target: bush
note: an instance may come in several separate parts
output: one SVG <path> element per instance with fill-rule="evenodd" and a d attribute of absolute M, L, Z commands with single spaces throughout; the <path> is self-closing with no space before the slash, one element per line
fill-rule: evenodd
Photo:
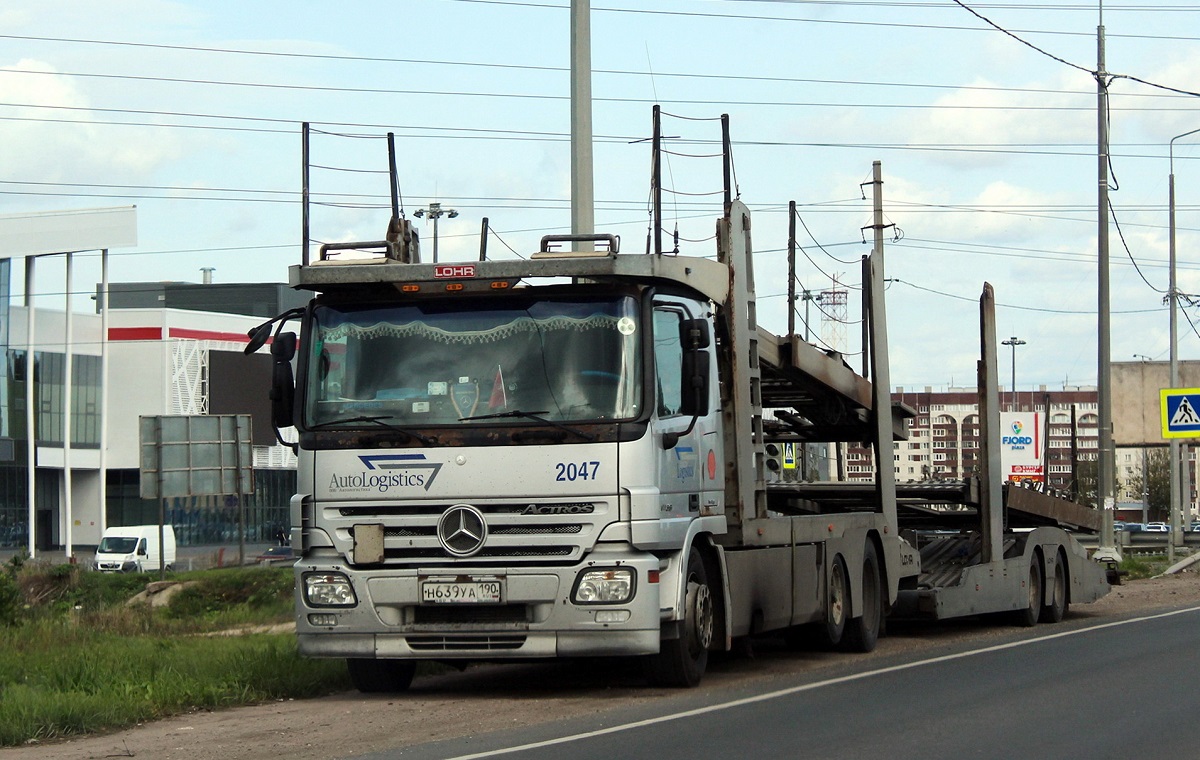
<path fill-rule="evenodd" d="M 22 618 L 24 605 L 20 589 L 11 573 L 0 570 L 0 626 L 16 626 Z"/>

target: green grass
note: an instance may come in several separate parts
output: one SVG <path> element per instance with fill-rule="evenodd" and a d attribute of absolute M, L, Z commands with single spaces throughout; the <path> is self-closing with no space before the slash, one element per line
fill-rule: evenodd
<path fill-rule="evenodd" d="M 46 740 L 130 726 L 137 723 L 197 709 L 251 704 L 275 699 L 312 697 L 351 687 L 342 661 L 299 658 L 293 634 L 203 635 L 216 631 L 292 620 L 292 577 L 290 568 L 253 568 L 176 574 L 169 579 L 194 582 L 163 608 L 124 604 L 155 577 L 94 574 L 69 567 L 7 566 L 0 573 L 0 746 L 14 746 L 32 739 Z M 11 592 L 18 591 L 15 607 Z"/>
<path fill-rule="evenodd" d="M 1130 580 L 1150 578 L 1163 573 L 1170 565 L 1165 555 L 1149 554 L 1127 554 L 1123 558 L 1119 568 L 1126 572 L 1125 579 Z"/>

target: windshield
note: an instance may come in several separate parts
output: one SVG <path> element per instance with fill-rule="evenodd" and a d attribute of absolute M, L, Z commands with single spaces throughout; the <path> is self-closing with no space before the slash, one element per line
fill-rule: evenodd
<path fill-rule="evenodd" d="M 97 549 L 97 553 L 116 554 L 129 554 L 134 552 L 138 539 L 133 537 L 105 537 L 101 541 Z"/>
<path fill-rule="evenodd" d="M 530 424 L 538 422 L 529 413 L 551 421 L 607 421 L 637 417 L 641 402 L 637 302 L 630 297 L 596 299 L 551 300 L 527 298 L 456 299 L 396 306 L 321 306 L 314 309 L 305 388 L 305 425 L 369 427 L 362 419 L 369 416 L 394 426 Z M 509 412 L 504 417 L 461 421 Z"/>

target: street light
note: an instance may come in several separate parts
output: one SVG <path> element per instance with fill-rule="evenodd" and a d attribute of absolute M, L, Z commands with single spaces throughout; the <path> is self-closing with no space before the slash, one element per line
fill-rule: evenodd
<path fill-rule="evenodd" d="M 1022 340 L 1015 336 L 1013 336 L 1008 339 L 1001 342 L 1004 345 L 1011 346 L 1012 350 L 1012 391 L 1010 411 L 1017 411 L 1015 379 L 1016 374 L 1015 359 L 1015 354 L 1017 346 L 1026 345 L 1026 341 Z"/>
<path fill-rule="evenodd" d="M 439 202 L 431 202 L 427 208 L 417 209 L 414 213 L 414 217 L 421 218 L 426 216 L 433 221 L 433 248 L 432 259 L 433 263 L 438 263 L 438 221 L 440 217 L 444 215 L 451 219 L 458 217 L 458 211 L 454 209 L 444 209 Z"/>

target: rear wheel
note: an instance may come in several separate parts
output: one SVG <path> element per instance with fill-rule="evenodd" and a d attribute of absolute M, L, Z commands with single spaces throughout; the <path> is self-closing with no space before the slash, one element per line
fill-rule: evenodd
<path fill-rule="evenodd" d="M 1039 557 L 1036 553 L 1031 556 L 1026 585 L 1027 595 L 1025 607 L 1014 612 L 1013 617 L 1014 623 L 1020 626 L 1027 627 L 1035 625 L 1038 621 L 1042 607 L 1043 591 L 1043 573 Z"/>
<path fill-rule="evenodd" d="M 409 688 L 415 674 L 416 660 L 382 659 L 364 659 L 350 658 L 346 661 L 351 680 L 356 689 L 364 693 L 396 693 L 405 691 Z"/>
<path fill-rule="evenodd" d="M 715 601 L 701 554 L 693 545 L 689 553 L 686 572 L 685 616 L 679 638 L 663 640 L 658 654 L 646 659 L 646 675 L 649 681 L 656 686 L 691 687 L 698 685 L 707 667 L 708 649 L 713 640 L 716 616 L 714 605 Z"/>
<path fill-rule="evenodd" d="M 846 627 L 843 645 L 848 651 L 861 652 L 870 652 L 875 648 L 880 632 L 883 615 L 883 606 L 882 579 L 878 556 L 873 542 L 867 541 L 864 553 L 862 581 L 862 606 L 863 614 L 859 617 L 851 619 Z"/>
<path fill-rule="evenodd" d="M 1063 619 L 1068 607 L 1068 570 L 1066 561 L 1061 551 L 1055 553 L 1053 568 L 1053 579 L 1049 584 L 1047 588 L 1048 603 L 1041 608 L 1040 622 L 1049 623 L 1058 623 Z"/>
<path fill-rule="evenodd" d="M 845 632 L 850 601 L 848 578 L 844 560 L 840 555 L 836 555 L 832 563 L 829 572 L 826 603 L 826 618 L 822 633 L 824 643 L 829 646 L 839 646 Z"/>

